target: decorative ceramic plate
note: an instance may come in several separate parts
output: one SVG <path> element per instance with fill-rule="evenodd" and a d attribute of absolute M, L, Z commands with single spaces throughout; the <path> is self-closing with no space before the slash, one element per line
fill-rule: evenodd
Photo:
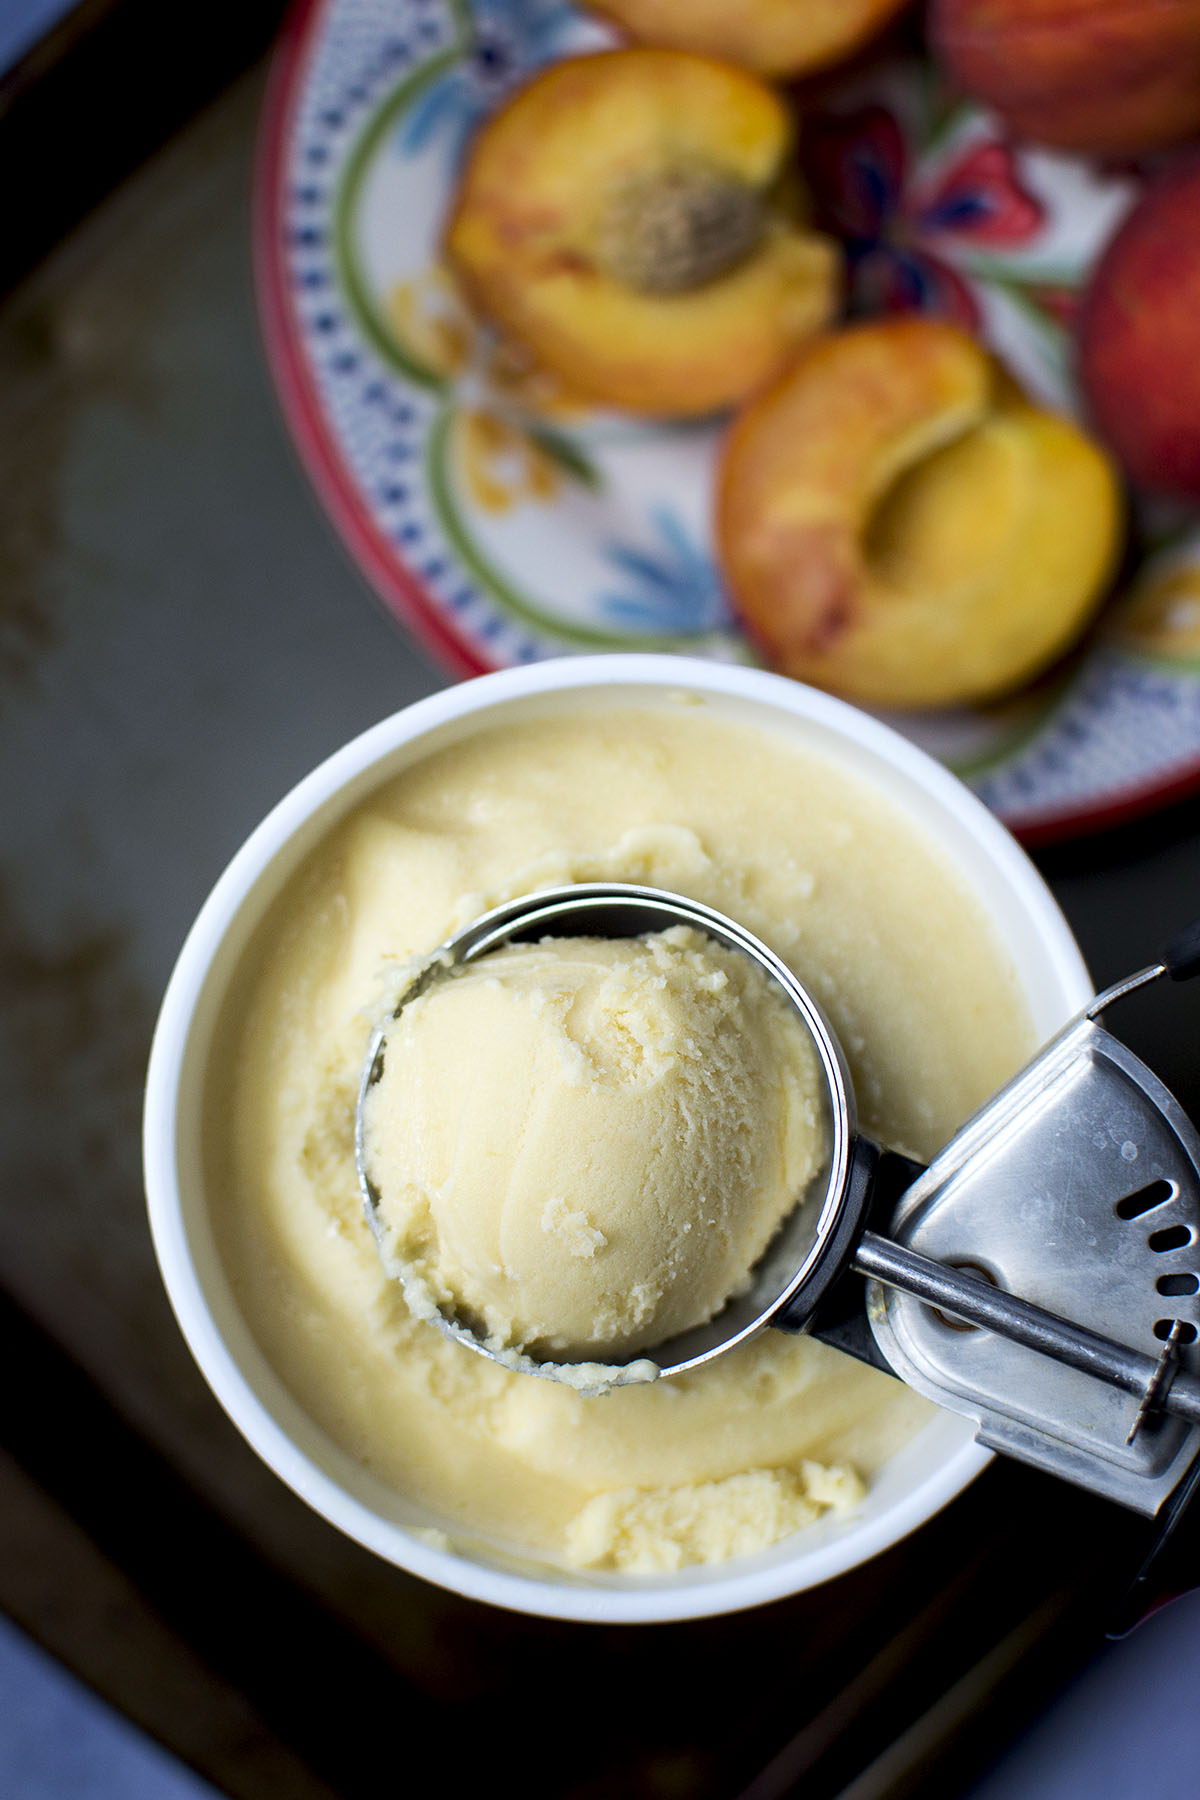
<path fill-rule="evenodd" d="M 753 661 L 712 560 L 709 505 L 722 421 L 660 426 L 587 410 L 503 349 L 461 306 L 439 260 L 440 231 L 464 149 L 479 121 L 538 66 L 613 42 L 609 32 L 559 0 L 300 0 L 280 47 L 264 119 L 257 242 L 259 283 L 269 354 L 290 427 L 325 506 L 384 604 L 457 675 L 560 654 L 605 649 L 658 649 Z M 915 307 L 958 320 L 990 343 L 1030 391 L 1067 412 L 1077 408 L 1070 352 L 1072 309 L 1097 255 L 1137 193 L 1137 174 L 1012 145 L 989 113 L 946 97 L 931 66 L 914 58 L 884 63 L 833 89 L 805 119 L 805 160 L 822 221 L 845 245 L 850 309 L 856 316 Z M 1005 705 L 888 718 L 957 771 L 1028 842 L 1043 842 L 1113 823 L 1200 787 L 1200 516 L 1151 517 L 1138 507 L 1133 575 L 1070 663 Z"/>

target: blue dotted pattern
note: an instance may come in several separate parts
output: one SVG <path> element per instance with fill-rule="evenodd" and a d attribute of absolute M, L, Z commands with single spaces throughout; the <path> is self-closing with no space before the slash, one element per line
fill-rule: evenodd
<path fill-rule="evenodd" d="M 1016 825 L 1039 814 L 1103 808 L 1123 790 L 1146 782 L 1169 783 L 1175 773 L 1182 776 L 1200 759 L 1200 684 L 1195 673 L 1137 660 L 1101 643 L 1090 652 L 1060 703 L 1041 728 L 1011 759 L 975 778 L 971 784 L 989 807 Z"/>
<path fill-rule="evenodd" d="M 294 313 L 322 407 L 340 453 L 357 483 L 361 502 L 402 563 L 482 662 L 502 664 L 530 661 L 562 651 L 563 643 L 536 637 L 504 615 L 461 567 L 441 528 L 428 489 L 424 465 L 425 445 L 439 401 L 404 380 L 366 342 L 339 283 L 333 234 L 337 188 L 351 151 L 373 114 L 401 82 L 456 42 L 456 19 L 444 0 L 339 0 L 318 35 L 295 116 L 294 136 L 286 154 L 290 180 L 284 210 L 286 264 Z"/>

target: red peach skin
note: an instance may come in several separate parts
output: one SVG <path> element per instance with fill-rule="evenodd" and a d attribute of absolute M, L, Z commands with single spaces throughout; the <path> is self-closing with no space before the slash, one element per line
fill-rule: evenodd
<path fill-rule="evenodd" d="M 1200 129 L 1200 0 L 932 0 L 929 27 L 931 45 L 955 81 L 974 97 L 995 109 L 1016 134 L 1048 145 L 1094 153 L 1133 154 L 1178 142 Z"/>
<path fill-rule="evenodd" d="M 1092 275 L 1079 320 L 1080 375 L 1094 424 L 1138 485 L 1200 499 L 1200 155 L 1191 155 L 1152 183 L 1109 245 Z"/>

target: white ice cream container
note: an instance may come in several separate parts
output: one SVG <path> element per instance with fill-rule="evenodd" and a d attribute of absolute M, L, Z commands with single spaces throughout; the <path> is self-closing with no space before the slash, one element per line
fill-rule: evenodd
<path fill-rule="evenodd" d="M 955 777 L 892 730 L 835 698 L 759 670 L 673 656 L 578 656 L 504 671 L 449 688 L 381 722 L 326 760 L 278 804 L 235 856 L 202 909 L 182 949 L 162 1004 L 149 1065 L 144 1122 L 145 1175 L 153 1240 L 170 1301 L 198 1365 L 233 1422 L 272 1470 L 328 1520 L 387 1561 L 471 1598 L 534 1614 L 605 1623 L 679 1620 L 748 1608 L 823 1583 L 874 1556 L 926 1521 L 967 1485 L 989 1460 L 963 1418 L 941 1413 L 883 1467 L 852 1517 L 831 1517 L 753 1557 L 646 1577 L 518 1564 L 510 1552 L 483 1542 L 446 1547 L 435 1518 L 382 1484 L 329 1438 L 298 1404 L 266 1361 L 238 1307 L 216 1249 L 208 1207 L 201 1137 L 205 1083 L 213 1037 L 251 933 L 306 857 L 336 824 L 375 788 L 434 751 L 479 731 L 601 697 L 615 705 L 696 693 L 714 713 L 784 731 L 871 784 L 949 856 L 978 895 L 1015 967 L 1040 1038 L 1046 1038 L 1093 997 L 1091 982 L 1069 927 L 1037 871 L 1014 839 Z"/>

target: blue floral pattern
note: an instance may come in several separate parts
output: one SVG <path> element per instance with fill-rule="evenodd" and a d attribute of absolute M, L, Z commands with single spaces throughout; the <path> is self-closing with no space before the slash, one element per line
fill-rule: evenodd
<path fill-rule="evenodd" d="M 405 156 L 418 155 L 442 136 L 449 163 L 456 168 L 476 127 L 519 83 L 560 54 L 578 23 L 578 14 L 561 0 L 476 0 L 465 28 L 462 53 L 448 69 L 431 83 L 399 122 L 396 145 Z"/>
<path fill-rule="evenodd" d="M 661 505 L 651 511 L 648 521 L 660 541 L 655 550 L 613 541 L 604 545 L 604 557 L 627 579 L 623 589 L 605 591 L 597 596 L 598 607 L 615 625 L 637 632 L 700 636 L 732 628 L 731 610 L 711 556 L 692 539 L 674 512 Z"/>

